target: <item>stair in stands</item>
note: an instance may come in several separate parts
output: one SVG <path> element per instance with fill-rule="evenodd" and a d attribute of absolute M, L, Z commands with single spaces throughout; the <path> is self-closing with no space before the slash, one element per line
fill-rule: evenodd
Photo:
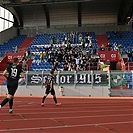
<path fill-rule="evenodd" d="M 31 44 L 34 39 L 34 37 L 28 37 L 30 38 L 26 38 L 19 47 L 19 51 L 27 51 Z M 29 71 L 29 67 L 31 66 L 33 60 L 32 59 L 28 59 L 27 63 L 26 63 Z"/>
<path fill-rule="evenodd" d="M 98 44 L 99 49 L 103 43 L 105 47 L 109 42 L 106 35 L 97 35 L 96 37 Z"/>
<path fill-rule="evenodd" d="M 29 37 L 25 39 L 18 48 L 19 48 L 19 51 L 24 51 L 28 50 L 28 49 L 31 44 L 31 43 L 34 39 L 34 37 Z"/>
<path fill-rule="evenodd" d="M 28 48 L 31 44 L 31 42 L 32 42 L 34 38 L 33 37 L 29 37 L 29 38 L 24 39 L 24 41 L 20 44 L 18 48 L 19 48 L 19 52 L 28 50 Z M 7 58 L 6 55 L 0 63 L 0 71 L 6 70 L 5 69 L 7 66 Z"/>

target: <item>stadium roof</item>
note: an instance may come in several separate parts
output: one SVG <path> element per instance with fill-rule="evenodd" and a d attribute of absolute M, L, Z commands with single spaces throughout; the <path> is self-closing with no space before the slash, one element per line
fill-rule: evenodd
<path fill-rule="evenodd" d="M 50 24 L 49 19 L 50 15 L 49 12 L 48 5 L 57 4 L 67 4 L 72 3 L 76 5 L 77 3 L 77 10 L 80 15 L 82 10 L 82 3 L 90 3 L 91 6 L 88 6 L 88 12 L 99 12 L 99 13 L 108 15 L 111 12 L 117 15 L 117 24 L 119 25 L 123 25 L 127 23 L 132 17 L 132 0 L 2 0 L 0 3 L 1 5 L 11 11 L 14 15 L 14 17 L 15 21 L 14 26 L 18 26 L 23 27 L 24 23 L 23 17 L 24 18 L 26 18 L 26 12 L 29 12 L 29 9 L 32 16 L 32 11 L 34 11 L 35 7 L 39 7 L 38 8 L 43 10 L 45 14 L 47 23 L 46 21 L 47 26 L 51 25 Z M 78 16 L 81 17 L 81 15 Z M 79 18 L 78 18 L 79 20 L 81 19 Z M 39 8 L 42 7 L 44 8 Z M 79 22 L 80 24 L 80 21 Z"/>

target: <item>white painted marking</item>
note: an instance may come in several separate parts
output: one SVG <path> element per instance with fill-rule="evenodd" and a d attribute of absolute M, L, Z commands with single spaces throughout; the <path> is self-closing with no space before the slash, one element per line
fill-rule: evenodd
<path fill-rule="evenodd" d="M 42 118 L 26 118 L 25 120 L 24 116 L 20 115 L 22 114 L 16 114 L 18 115 L 23 119 L 16 119 L 4 120 L 0 120 L 1 121 L 3 122 L 8 121 L 20 121 L 27 120 L 25 121 L 38 120 L 43 120 L 56 119 L 75 119 L 88 118 L 93 118 L 97 117 L 95 118 L 106 117 L 120 117 L 129 116 L 133 116 L 133 114 L 125 114 L 111 115 L 100 115 L 86 116 L 74 116 L 70 117 L 72 116 L 68 117 L 70 116 L 66 117 L 56 117 Z"/>
<path fill-rule="evenodd" d="M 29 128 L 24 128 L 12 129 L 8 129 L 0 130 L 0 132 L 4 132 L 17 131 L 25 131 L 34 130 L 38 130 L 43 129 L 41 130 L 48 129 L 56 129 L 67 128 L 71 128 L 69 127 L 73 128 L 80 127 L 92 126 L 96 126 L 111 125 L 115 125 L 126 124 L 133 123 L 133 121 L 125 121 L 123 122 L 116 122 L 102 123 L 87 124 L 70 125 L 58 126 L 45 127 L 41 127 Z"/>

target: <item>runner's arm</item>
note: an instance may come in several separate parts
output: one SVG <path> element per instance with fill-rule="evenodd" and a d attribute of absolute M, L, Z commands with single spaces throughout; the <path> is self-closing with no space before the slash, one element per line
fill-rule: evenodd
<path fill-rule="evenodd" d="M 20 78 L 24 78 L 24 72 L 21 72 L 20 77 Z"/>
<path fill-rule="evenodd" d="M 7 72 L 8 72 L 6 68 L 3 73 L 3 75 L 6 79 L 8 77 Z"/>

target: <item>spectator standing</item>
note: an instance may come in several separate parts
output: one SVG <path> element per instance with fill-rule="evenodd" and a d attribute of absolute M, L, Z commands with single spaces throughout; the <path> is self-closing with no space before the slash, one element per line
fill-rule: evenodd
<path fill-rule="evenodd" d="M 43 52 L 40 52 L 40 59 L 42 63 L 44 60 L 44 56 Z"/>
<path fill-rule="evenodd" d="M 58 61 L 57 59 L 54 63 L 53 68 L 52 66 L 52 70 L 53 70 L 56 71 L 54 70 L 58 71 L 59 65 Z"/>
<path fill-rule="evenodd" d="M 105 51 L 105 47 L 103 43 L 100 48 L 100 51 Z"/>
<path fill-rule="evenodd" d="M 18 51 L 18 46 L 16 46 L 15 49 L 15 53 L 19 52 Z"/>
<path fill-rule="evenodd" d="M 106 46 L 107 50 L 110 51 L 112 46 L 111 45 L 109 42 Z"/>
<path fill-rule="evenodd" d="M 127 53 L 129 63 L 130 62 L 132 62 L 132 55 L 133 51 L 127 51 L 126 53 Z"/>
<path fill-rule="evenodd" d="M 26 70 L 26 66 L 27 66 L 26 62 L 27 62 L 25 58 L 22 62 L 22 66 L 23 70 Z"/>

